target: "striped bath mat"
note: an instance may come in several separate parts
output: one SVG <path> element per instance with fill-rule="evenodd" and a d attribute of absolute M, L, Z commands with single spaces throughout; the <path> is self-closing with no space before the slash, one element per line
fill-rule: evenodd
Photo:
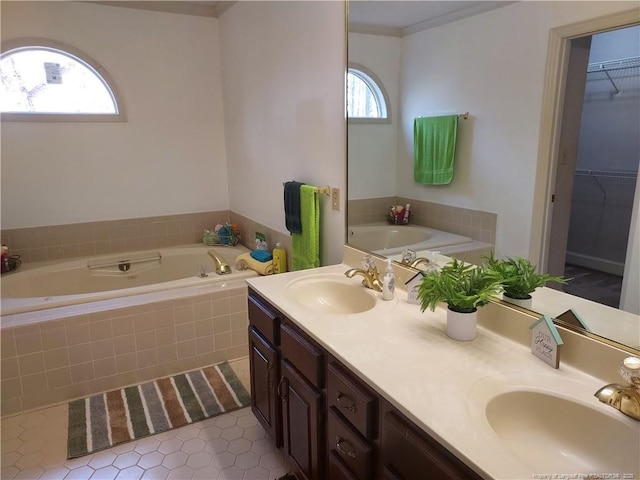
<path fill-rule="evenodd" d="M 99 394 L 69 403 L 68 458 L 75 458 L 119 444 L 182 426 L 250 405 L 250 396 L 226 361 L 219 364 L 171 377 L 162 378 L 139 385 Z"/>

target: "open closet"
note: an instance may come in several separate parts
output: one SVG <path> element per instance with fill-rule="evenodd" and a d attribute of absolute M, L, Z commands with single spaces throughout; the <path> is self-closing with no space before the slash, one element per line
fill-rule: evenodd
<path fill-rule="evenodd" d="M 640 130 L 640 25 L 593 35 L 591 39 L 577 151 L 577 160 L 573 178 L 573 188 L 566 256 L 565 276 L 574 278 L 565 288 L 567 292 L 619 308 L 621 286 L 623 281 L 630 229 L 634 203 L 640 154 L 640 142 L 638 134 Z"/>

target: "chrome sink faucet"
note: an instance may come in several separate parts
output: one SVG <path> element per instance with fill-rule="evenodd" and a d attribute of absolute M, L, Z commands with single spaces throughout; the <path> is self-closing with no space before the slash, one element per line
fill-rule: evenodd
<path fill-rule="evenodd" d="M 231 273 L 231 267 L 212 249 L 207 251 L 207 253 L 212 259 L 214 263 L 216 273 L 219 275 Z"/>
<path fill-rule="evenodd" d="M 345 274 L 349 279 L 357 275 L 361 275 L 363 278 L 362 285 L 370 289 L 380 292 L 382 292 L 382 283 L 379 278 L 379 271 L 375 265 L 375 261 L 371 255 L 367 255 L 362 259 L 363 268 L 359 269 L 353 268 L 346 271 Z"/>
<path fill-rule="evenodd" d="M 628 357 L 623 360 L 618 370 L 623 378 L 628 384 L 612 384 L 606 385 L 601 388 L 594 394 L 600 401 L 609 405 L 626 415 L 636 420 L 640 421 L 640 358 L 636 357 Z"/>

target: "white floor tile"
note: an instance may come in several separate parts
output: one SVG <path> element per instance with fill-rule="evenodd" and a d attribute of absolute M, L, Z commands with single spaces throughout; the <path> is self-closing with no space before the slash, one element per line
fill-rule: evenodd
<path fill-rule="evenodd" d="M 289 470 L 282 455 L 266 435 L 249 407 L 203 421 L 71 460 L 66 460 L 68 409 L 66 404 L 4 419 L 1 423 L 1 464 L 0 479 L 5 480 L 137 480 L 248 479 L 269 480 L 284 475 Z M 248 358 L 229 363 L 247 389 L 249 384 Z"/>

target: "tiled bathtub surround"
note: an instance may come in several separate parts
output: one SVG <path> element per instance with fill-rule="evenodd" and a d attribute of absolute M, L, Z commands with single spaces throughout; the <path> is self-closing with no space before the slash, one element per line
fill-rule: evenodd
<path fill-rule="evenodd" d="M 211 228 L 220 222 L 229 222 L 229 212 L 225 210 L 175 215 L 60 225 L 10 229 L 2 230 L 1 235 L 2 244 L 8 245 L 11 254 L 20 254 L 23 262 L 43 261 L 115 253 L 125 251 L 150 249 L 196 243 L 202 241 L 203 230 Z"/>
<path fill-rule="evenodd" d="M 497 220 L 497 214 L 493 213 L 455 207 L 400 197 L 385 197 L 359 200 L 349 200 L 348 205 L 348 223 L 352 225 L 384 221 L 386 213 L 391 205 L 402 205 L 411 204 L 412 217 L 411 223 L 469 237 L 475 240 L 491 244 L 495 244 Z"/>
<path fill-rule="evenodd" d="M 181 372 L 213 363 L 242 357 L 248 355 L 246 329 L 248 325 L 245 286 L 219 291 L 135 306 L 79 315 L 20 326 L 5 327 L 0 331 L 1 347 L 1 407 L 3 416 L 62 402 L 75 398 Z"/>
<path fill-rule="evenodd" d="M 287 256 L 288 270 L 291 271 L 292 245 L 291 235 L 287 233 L 278 232 L 255 221 L 234 212 L 230 212 L 230 222 L 238 225 L 242 234 L 241 244 L 252 250 L 255 249 L 255 232 L 257 231 L 266 235 L 269 249 L 273 249 L 278 241 L 287 250 L 288 254 Z"/>

